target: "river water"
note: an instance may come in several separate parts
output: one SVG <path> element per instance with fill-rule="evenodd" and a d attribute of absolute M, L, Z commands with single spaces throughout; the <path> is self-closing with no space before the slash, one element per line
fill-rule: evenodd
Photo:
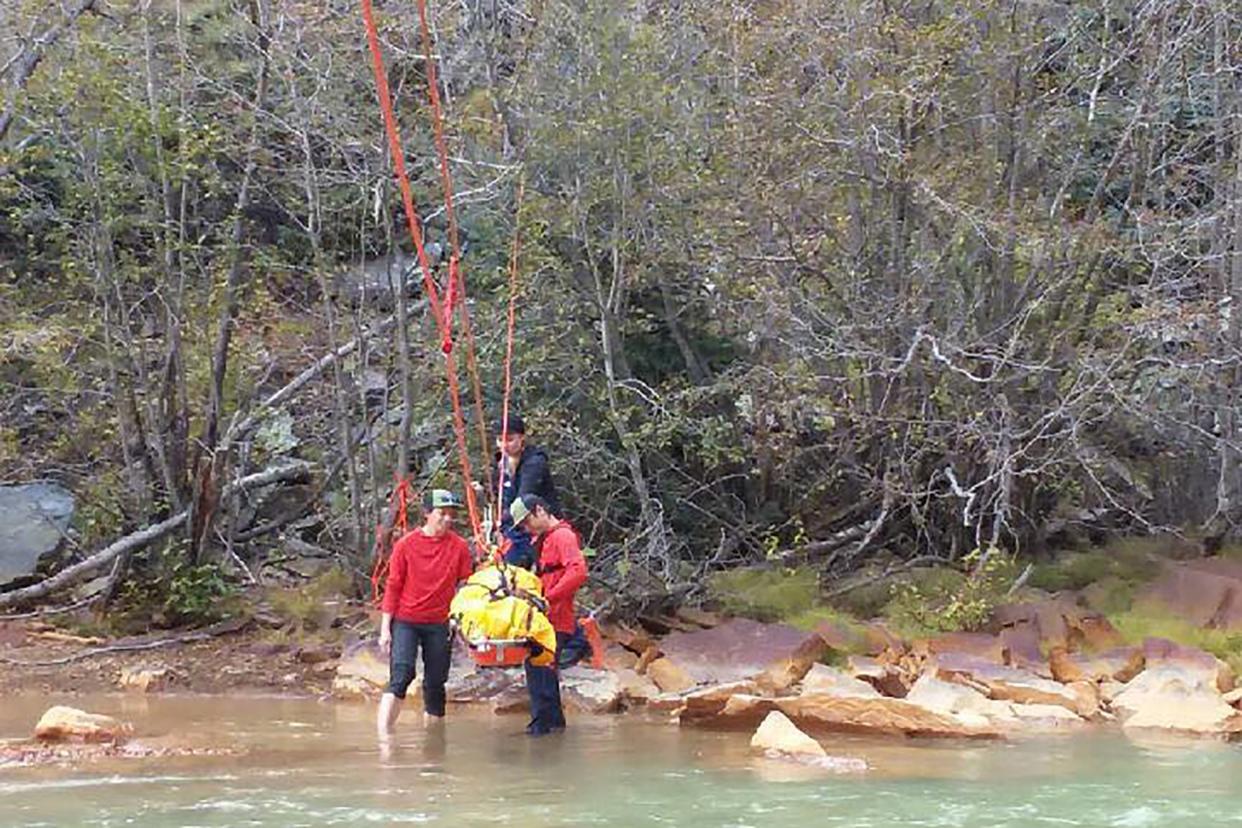
<path fill-rule="evenodd" d="M 174 734 L 194 743 L 239 746 L 242 755 L 109 761 L 76 768 L 0 769 L 0 826 L 327 826 L 331 825 L 554 826 L 989 826 L 1242 826 L 1242 747 L 1216 743 L 1134 742 L 1119 735 L 1056 737 L 1001 743 L 955 743 L 822 738 L 830 753 L 865 758 L 874 769 L 865 775 L 835 776 L 749 756 L 746 734 L 682 730 L 664 722 L 631 717 L 578 717 L 565 734 L 532 740 L 521 734 L 524 718 L 452 709 L 446 726 L 429 730 L 408 712 L 391 751 L 381 751 L 374 738 L 371 707 L 261 697 L 100 697 L 58 700 L 134 721 L 139 739 Z M 0 700 L 0 740 L 27 736 L 43 709 L 58 699 L 20 697 Z"/>

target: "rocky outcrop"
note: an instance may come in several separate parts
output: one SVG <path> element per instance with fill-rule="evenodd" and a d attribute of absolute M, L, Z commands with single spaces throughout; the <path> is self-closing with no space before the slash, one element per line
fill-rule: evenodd
<path fill-rule="evenodd" d="M 575 666 L 561 671 L 560 678 L 563 702 L 568 706 L 583 712 L 597 714 L 618 712 L 622 705 L 622 683 L 615 673 Z"/>
<path fill-rule="evenodd" d="M 1143 650 L 1138 647 L 1122 647 L 1095 654 L 1070 653 L 1062 649 L 1053 650 L 1049 660 L 1052 675 L 1058 682 L 1067 683 L 1082 681 L 1098 682 L 1107 681 L 1128 682 L 1142 671 L 1146 661 Z"/>
<path fill-rule="evenodd" d="M 132 733 L 132 725 L 108 716 L 89 713 L 75 708 L 64 706 L 54 706 L 45 712 L 37 724 L 35 730 L 35 739 L 47 742 L 73 741 L 84 742 L 121 742 Z"/>
<path fill-rule="evenodd" d="M 1223 694 L 1233 689 L 1236 683 L 1236 676 L 1229 665 L 1207 652 L 1160 638 L 1148 638 L 1143 643 L 1143 650 L 1146 666 L 1151 667 L 1169 667 L 1174 668 L 1203 681 Z"/>
<path fill-rule="evenodd" d="M 172 671 L 164 665 L 153 665 L 151 666 L 135 666 L 123 668 L 118 677 L 118 683 L 123 689 L 139 692 L 156 692 L 166 689 L 171 682 L 173 677 Z"/>
<path fill-rule="evenodd" d="M 698 683 L 692 674 L 678 662 L 666 657 L 659 657 L 647 664 L 645 670 L 645 675 L 663 692 L 681 693 L 693 688 Z"/>
<path fill-rule="evenodd" d="M 332 686 L 332 694 L 338 698 L 349 699 L 364 699 L 377 698 L 381 695 L 389 680 L 389 668 L 388 659 L 372 640 L 364 640 L 347 647 L 341 656 Z M 417 681 L 410 689 L 416 693 Z"/>
<path fill-rule="evenodd" d="M 800 669 L 809 650 L 817 649 L 822 653 L 826 645 L 818 635 L 781 624 L 767 624 L 734 617 L 713 628 L 689 632 L 673 632 L 659 642 L 659 648 L 663 655 L 681 667 L 697 683 L 722 683 L 752 678 L 773 667 L 780 671 L 782 665 L 794 665 Z"/>
<path fill-rule="evenodd" d="M 58 552 L 63 546 L 75 508 L 75 502 L 71 492 L 54 483 L 40 482 L 15 486 L 0 486 L 0 587 L 7 585 L 20 585 L 31 581 L 39 565 Z"/>
<path fill-rule="evenodd" d="M 818 695 L 805 695 L 776 701 L 774 705 L 800 727 L 810 732 L 842 732 L 939 737 L 992 737 L 1000 734 L 983 722 L 965 722 L 953 716 L 939 713 L 905 700 L 888 698 L 846 698 Z"/>
<path fill-rule="evenodd" d="M 1123 727 L 1134 730 L 1163 730 L 1198 735 L 1217 735 L 1226 736 L 1242 733 L 1242 714 L 1227 702 L 1211 681 L 1201 674 L 1189 673 L 1175 666 L 1165 665 L 1147 669 L 1128 684 L 1112 701 L 1112 710 L 1123 719 Z"/>
<path fill-rule="evenodd" d="M 620 685 L 620 692 L 623 706 L 643 706 L 662 692 L 650 679 L 631 669 L 615 670 L 615 674 Z"/>
<path fill-rule="evenodd" d="M 827 695 L 841 697 L 866 698 L 877 698 L 881 695 L 872 684 L 855 677 L 840 669 L 816 663 L 801 680 L 801 694 Z"/>
<path fill-rule="evenodd" d="M 964 684 L 984 692 L 989 698 L 1021 704 L 1044 704 L 1059 705 L 1081 715 L 1093 715 L 1098 702 L 1067 686 L 1014 668 L 995 664 L 969 656 L 941 656 L 936 662 L 936 676 L 944 680 Z"/>
<path fill-rule="evenodd" d="M 1156 606 L 1198 626 L 1229 630 L 1242 629 L 1242 561 L 1218 558 L 1167 564 L 1163 574 L 1155 580 L 1140 597 L 1141 602 Z"/>

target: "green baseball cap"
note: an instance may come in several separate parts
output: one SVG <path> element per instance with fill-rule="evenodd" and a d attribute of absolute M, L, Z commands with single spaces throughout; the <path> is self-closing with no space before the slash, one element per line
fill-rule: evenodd
<path fill-rule="evenodd" d="M 443 489 L 433 489 L 427 494 L 426 503 L 428 509 L 459 508 L 463 507 L 463 503 L 453 492 Z"/>
<path fill-rule="evenodd" d="M 530 515 L 532 510 L 528 507 L 523 497 L 519 496 L 513 502 L 510 507 L 510 515 L 515 527 L 520 526 L 525 519 Z"/>

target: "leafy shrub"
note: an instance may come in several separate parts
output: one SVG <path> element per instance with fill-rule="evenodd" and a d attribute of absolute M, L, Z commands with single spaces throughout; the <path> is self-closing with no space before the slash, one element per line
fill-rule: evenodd
<path fill-rule="evenodd" d="M 1136 644 L 1149 637 L 1163 638 L 1211 653 L 1229 664 L 1236 673 L 1242 674 L 1242 631 L 1231 631 L 1199 627 L 1179 616 L 1154 608 L 1128 610 L 1110 615 L 1109 619 L 1127 641 Z"/>
<path fill-rule="evenodd" d="M 1036 565 L 1028 582 L 1030 586 L 1051 591 L 1078 590 L 1111 577 L 1132 586 L 1151 580 L 1159 572 L 1161 543 L 1160 539 L 1146 538 L 1126 538 L 1114 541 L 1102 548 L 1065 554 L 1053 561 Z"/>
<path fill-rule="evenodd" d="M 951 569 L 933 569 L 892 585 L 892 597 L 886 609 L 886 613 L 893 628 L 904 636 L 915 637 L 945 632 L 978 630 L 987 622 L 996 606 L 1002 602 L 1019 572 L 1018 564 L 1012 557 L 999 550 L 993 550 L 984 562 L 982 550 L 976 549 L 964 558 L 962 562 L 975 571 L 967 573 Z"/>
<path fill-rule="evenodd" d="M 813 569 L 790 569 L 780 568 L 764 569 L 754 568 L 732 570 L 715 573 L 708 578 L 708 591 L 710 596 L 728 614 L 753 618 L 762 621 L 781 621 L 811 610 L 815 606 L 818 595 L 818 576 Z"/>

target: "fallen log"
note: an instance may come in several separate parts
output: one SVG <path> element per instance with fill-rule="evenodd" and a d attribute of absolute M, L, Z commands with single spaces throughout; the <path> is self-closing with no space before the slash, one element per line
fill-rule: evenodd
<path fill-rule="evenodd" d="M 188 508 L 156 524 L 147 527 L 118 540 L 91 556 L 34 585 L 0 594 L 0 609 L 23 606 L 84 580 L 87 576 L 109 564 L 121 555 L 135 551 L 167 535 L 185 523 L 189 513 Z M 242 478 L 224 489 L 223 498 L 227 499 L 247 489 L 279 482 L 308 479 L 311 474 L 311 464 L 303 461 L 265 470 Z"/>

